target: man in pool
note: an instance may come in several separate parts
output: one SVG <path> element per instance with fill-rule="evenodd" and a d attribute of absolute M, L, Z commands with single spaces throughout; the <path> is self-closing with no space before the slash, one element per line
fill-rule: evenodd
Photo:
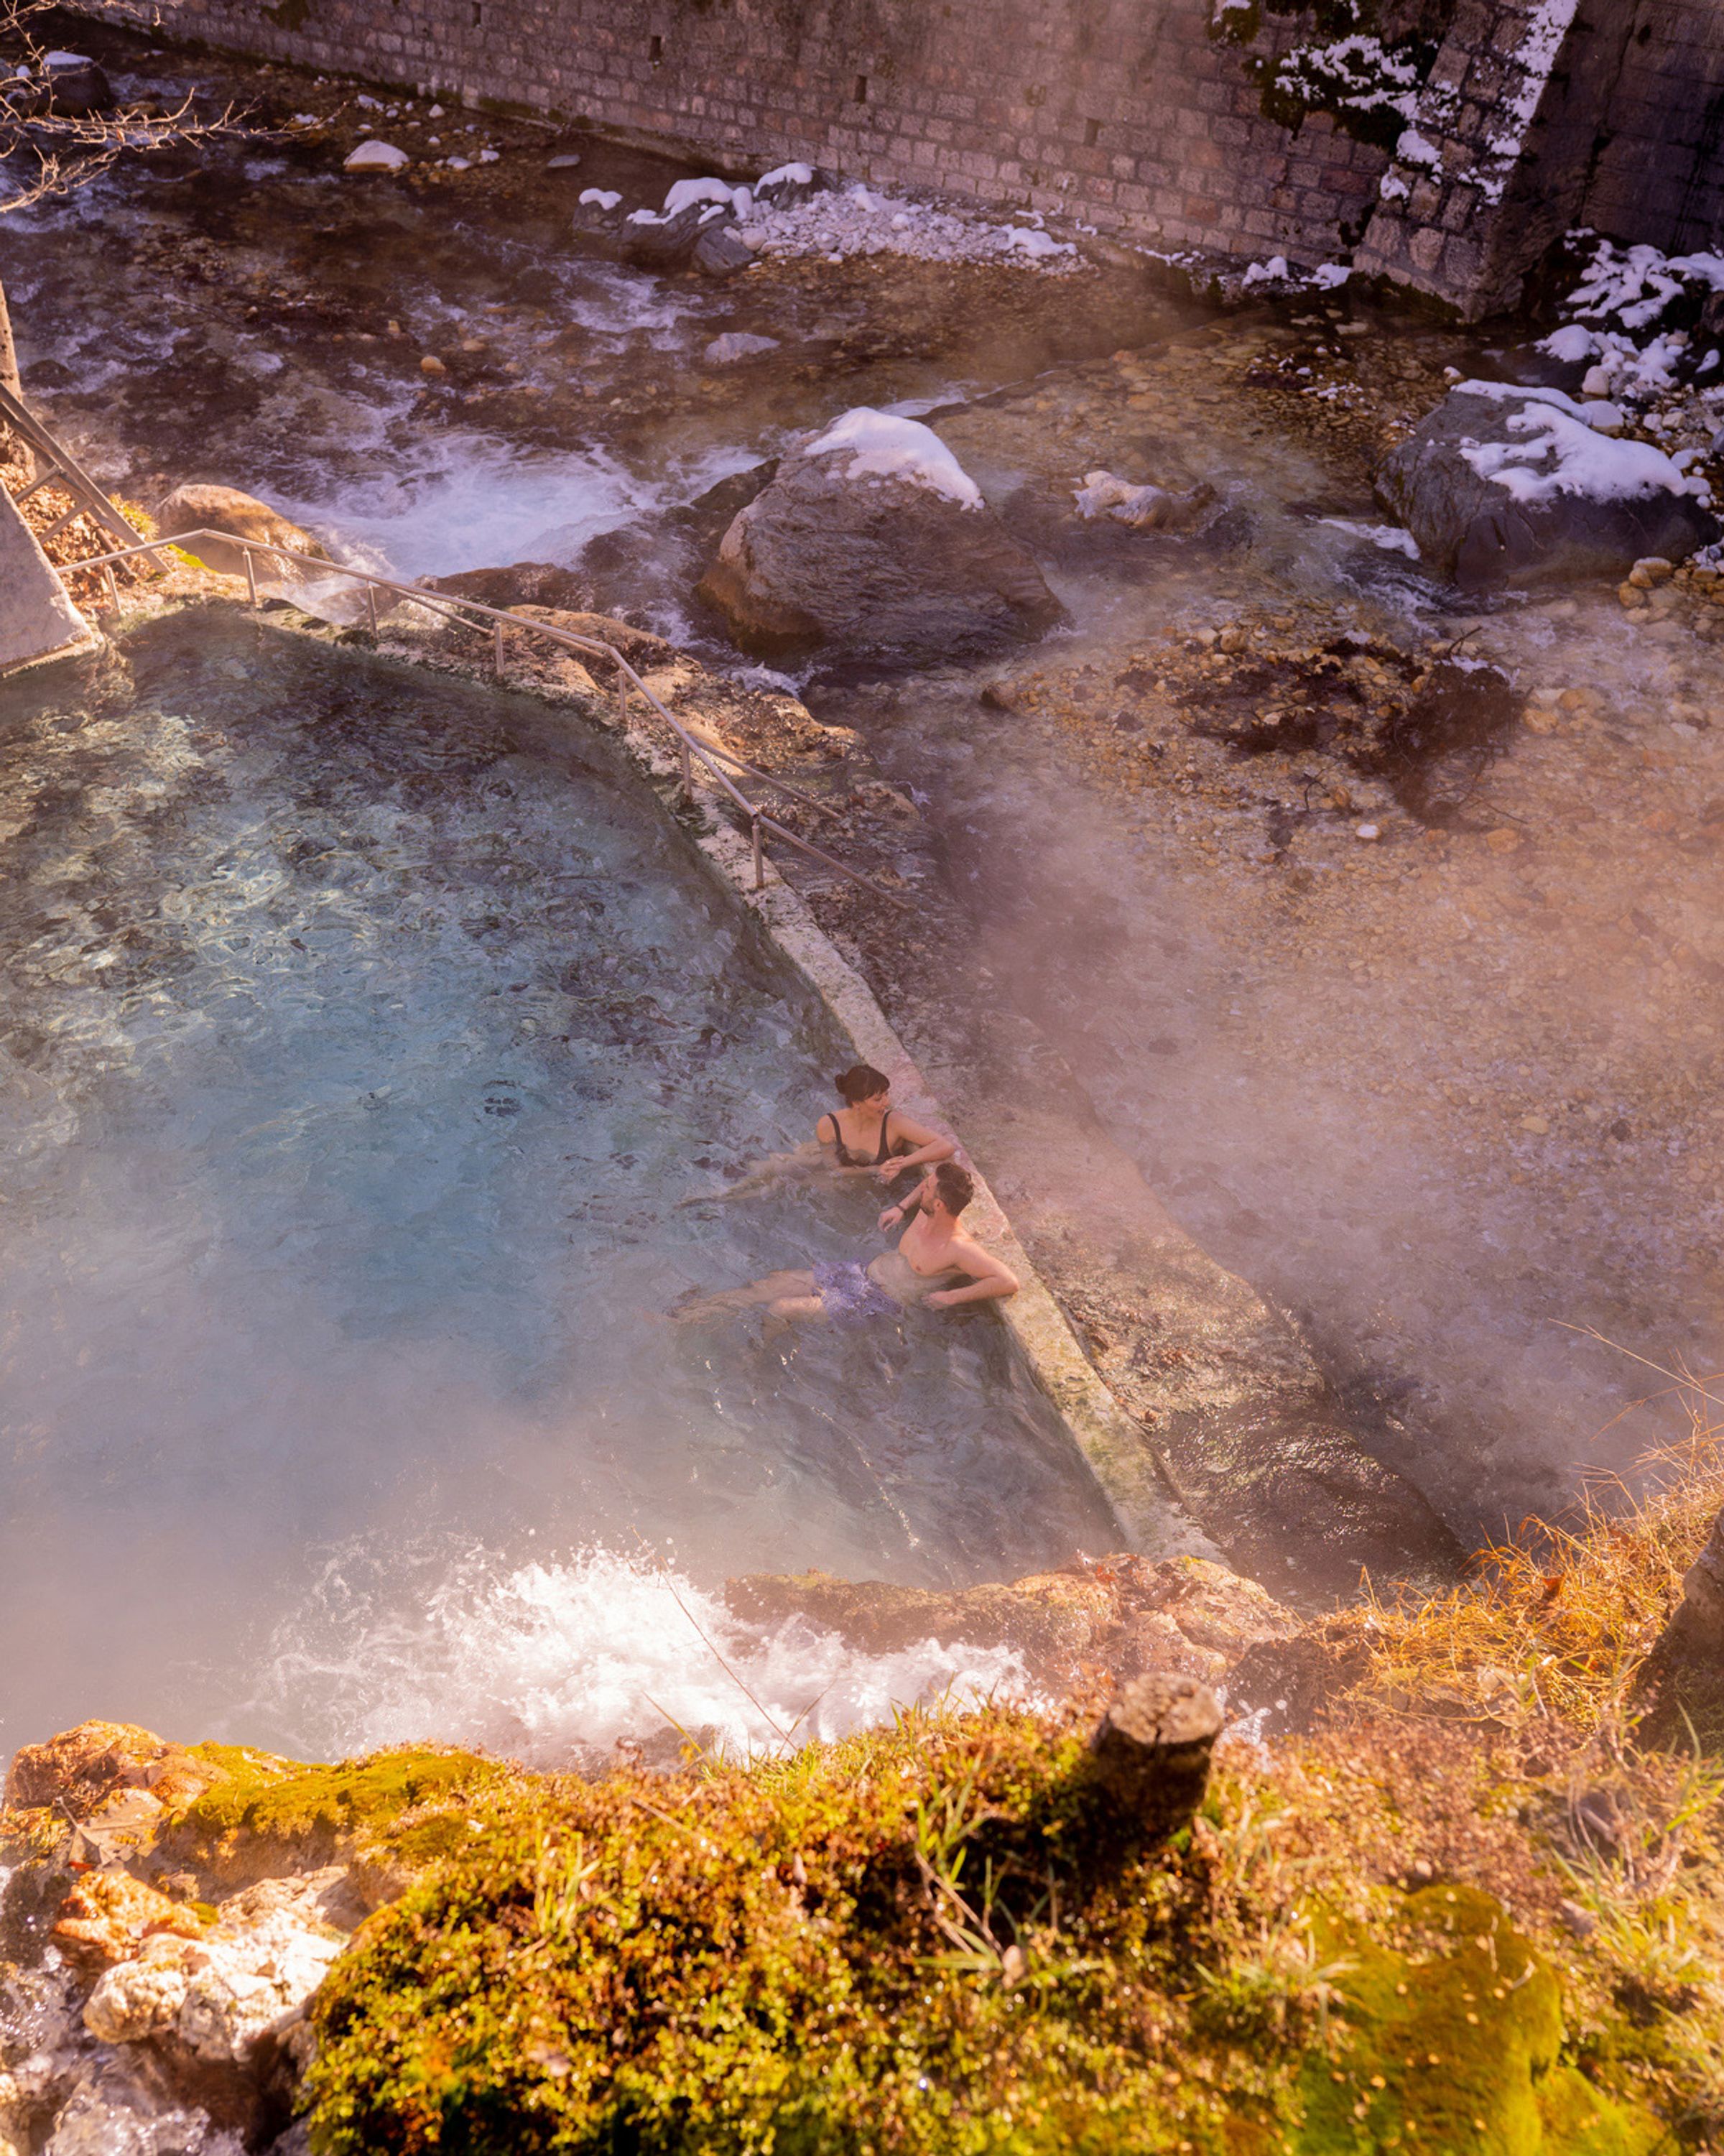
<path fill-rule="evenodd" d="M 779 1270 L 741 1287 L 692 1300 L 671 1313 L 679 1322 L 692 1322 L 764 1303 L 779 1320 L 823 1319 L 845 1327 L 859 1327 L 917 1304 L 937 1310 L 1010 1297 L 1020 1284 L 1011 1270 L 965 1229 L 961 1217 L 973 1194 L 973 1178 L 956 1160 L 935 1164 L 908 1199 L 884 1210 L 879 1224 L 885 1231 L 907 1222 L 895 1249 L 883 1253 L 866 1265 L 856 1261 L 816 1264 L 812 1269 Z"/>

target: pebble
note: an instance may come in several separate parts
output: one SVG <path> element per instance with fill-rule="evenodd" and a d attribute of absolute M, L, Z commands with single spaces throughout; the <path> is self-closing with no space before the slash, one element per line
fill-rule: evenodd
<path fill-rule="evenodd" d="M 442 376 L 447 373 L 447 369 L 443 361 L 434 355 L 426 355 L 420 360 L 420 372 L 428 376 Z"/>
<path fill-rule="evenodd" d="M 1368 822 L 1361 824 L 1355 827 L 1354 835 L 1356 839 L 1364 842 L 1376 842 L 1381 836 L 1380 828 L 1377 824 Z"/>
<path fill-rule="evenodd" d="M 1521 844 L 1520 834 L 1509 827 L 1497 827 L 1486 834 L 1485 844 L 1492 851 L 1506 854 L 1517 850 Z"/>
<path fill-rule="evenodd" d="M 552 157 L 546 162 L 546 170 L 550 171 L 572 169 L 581 166 L 582 159 L 578 154 L 565 153 Z"/>

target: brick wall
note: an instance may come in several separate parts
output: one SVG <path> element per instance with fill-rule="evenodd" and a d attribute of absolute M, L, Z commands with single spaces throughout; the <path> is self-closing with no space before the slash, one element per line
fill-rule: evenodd
<path fill-rule="evenodd" d="M 1308 264 L 1331 259 L 1362 229 L 1386 157 L 1316 116 L 1294 134 L 1264 119 L 1238 52 L 1208 38 L 1208 0 L 163 0 L 159 29 L 221 47 L 435 92 L 496 99 L 631 134 L 660 137 L 748 170 L 798 157 L 874 182 L 920 185 L 992 207 L 1036 207 L 1172 249 L 1201 246 L 1247 258 L 1280 253 Z M 1268 36 L 1290 39 L 1294 24 L 1284 20 Z"/>

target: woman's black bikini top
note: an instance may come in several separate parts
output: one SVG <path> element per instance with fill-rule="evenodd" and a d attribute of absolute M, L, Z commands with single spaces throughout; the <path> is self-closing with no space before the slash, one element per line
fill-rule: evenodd
<path fill-rule="evenodd" d="M 834 1135 L 834 1140 L 839 1165 L 845 1167 L 859 1167 L 870 1164 L 857 1158 L 851 1153 L 844 1142 L 837 1115 L 834 1113 L 821 1120 L 830 1122 Z M 891 1109 L 887 1109 L 883 1116 L 880 1131 L 880 1148 L 873 1165 L 883 1165 L 891 1156 L 889 1127 Z"/>

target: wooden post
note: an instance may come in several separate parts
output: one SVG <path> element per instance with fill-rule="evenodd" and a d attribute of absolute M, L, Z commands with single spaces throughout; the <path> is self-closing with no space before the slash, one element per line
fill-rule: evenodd
<path fill-rule="evenodd" d="M 1223 1727 L 1223 1712 L 1212 1691 L 1193 1678 L 1152 1670 L 1127 1682 L 1111 1702 L 1091 1739 L 1090 1768 L 1092 1779 L 1124 1823 L 1147 1837 L 1162 1840 L 1189 1822 L 1206 1790 L 1213 1746 Z"/>

